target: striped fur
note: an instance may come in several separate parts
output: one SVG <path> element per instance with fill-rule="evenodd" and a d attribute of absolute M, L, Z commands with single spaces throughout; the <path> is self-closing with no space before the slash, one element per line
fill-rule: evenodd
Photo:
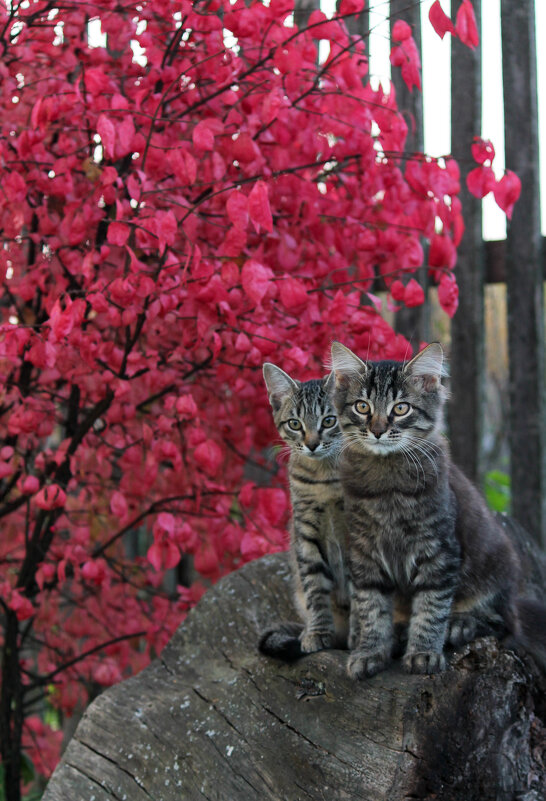
<path fill-rule="evenodd" d="M 304 624 L 299 632 L 292 624 L 283 624 L 262 634 L 260 649 L 263 653 L 290 660 L 295 658 L 300 647 L 302 654 L 346 644 L 349 613 L 349 594 L 344 542 L 343 496 L 337 468 L 337 459 L 341 442 L 341 434 L 329 392 L 333 385 L 333 377 L 297 382 L 274 364 L 265 363 L 264 376 L 276 426 L 289 451 L 288 473 L 293 514 L 291 529 L 291 552 L 296 604 Z"/>
<path fill-rule="evenodd" d="M 349 644 L 352 650 L 348 666 L 350 675 L 356 678 L 372 675 L 385 667 L 392 656 L 394 622 L 407 624 L 407 643 L 402 663 L 407 671 L 417 673 L 433 673 L 445 668 L 443 651 L 446 640 L 457 646 L 483 631 L 514 632 L 518 629 L 516 596 L 519 573 L 519 561 L 507 537 L 488 510 L 479 493 L 450 460 L 445 441 L 440 433 L 445 392 L 441 384 L 443 361 L 440 345 L 431 345 L 409 363 L 383 362 L 364 362 L 342 345 L 335 342 L 332 348 L 332 368 L 335 375 L 334 401 L 344 439 L 339 465 L 345 500 L 350 571 L 353 585 L 353 603 L 358 622 Z"/>

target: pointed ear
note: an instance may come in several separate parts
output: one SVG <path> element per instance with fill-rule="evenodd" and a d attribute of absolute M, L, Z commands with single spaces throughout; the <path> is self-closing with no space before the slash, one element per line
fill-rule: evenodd
<path fill-rule="evenodd" d="M 299 383 L 293 379 L 286 373 L 282 369 L 271 363 L 264 363 L 263 368 L 263 374 L 267 389 L 270 402 L 274 409 L 278 409 L 283 398 L 297 391 L 299 387 Z"/>
<path fill-rule="evenodd" d="M 440 343 L 435 342 L 430 344 L 420 352 L 410 361 L 404 367 L 405 373 L 413 378 L 422 378 L 423 387 L 428 391 L 436 389 L 440 386 L 442 376 L 447 375 L 447 371 L 444 362 L 443 350 Z"/>
<path fill-rule="evenodd" d="M 334 341 L 331 347 L 331 368 L 335 378 L 335 387 L 345 387 L 352 376 L 365 374 L 368 370 L 367 364 L 354 354 L 350 349 L 338 342 Z"/>
<path fill-rule="evenodd" d="M 330 396 L 334 390 L 335 386 L 335 374 L 333 369 L 329 374 L 322 379 L 325 392 Z"/>

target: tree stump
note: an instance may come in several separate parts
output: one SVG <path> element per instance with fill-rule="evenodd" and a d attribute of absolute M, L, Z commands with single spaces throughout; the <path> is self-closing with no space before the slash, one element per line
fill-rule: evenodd
<path fill-rule="evenodd" d="M 546 731 L 544 727 L 544 679 L 530 658 L 505 648 L 492 638 L 482 638 L 452 654 L 450 667 L 443 675 L 423 676 L 403 674 L 397 661 L 388 670 L 358 684 L 346 676 L 347 652 L 324 650 L 288 666 L 257 653 L 259 632 L 277 620 L 294 619 L 287 555 L 278 553 L 249 564 L 214 585 L 189 615 L 158 659 L 139 675 L 104 692 L 87 710 L 48 786 L 42 801 L 326 801 L 401 801 L 405 799 L 439 799 L 443 801 L 542 801 L 546 796 Z M 534 580 L 544 580 L 543 563 L 533 560 Z"/>

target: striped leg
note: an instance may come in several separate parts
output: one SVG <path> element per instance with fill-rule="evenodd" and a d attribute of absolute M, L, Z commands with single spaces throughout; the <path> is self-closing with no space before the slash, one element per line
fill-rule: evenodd
<path fill-rule="evenodd" d="M 351 678 L 358 679 L 373 675 L 384 669 L 390 660 L 393 634 L 392 605 L 392 591 L 368 587 L 368 588 L 354 588 L 352 602 L 355 606 L 359 624 L 358 643 L 350 655 L 348 662 L 348 672 Z"/>
<path fill-rule="evenodd" d="M 408 642 L 405 654 L 403 658 L 403 665 L 406 671 L 412 673 L 435 673 L 444 670 L 446 665 L 443 649 L 446 637 L 450 613 L 455 588 L 449 585 L 441 588 L 421 590 L 414 595 L 408 635 Z"/>
<path fill-rule="evenodd" d="M 331 602 L 331 593 L 334 585 L 332 573 L 322 553 L 318 540 L 298 532 L 296 528 L 295 547 L 295 552 L 301 587 L 304 598 L 306 610 L 306 620 L 304 630 L 300 636 L 302 650 L 307 654 L 321 649 L 334 647 L 335 639 L 335 627 Z"/>

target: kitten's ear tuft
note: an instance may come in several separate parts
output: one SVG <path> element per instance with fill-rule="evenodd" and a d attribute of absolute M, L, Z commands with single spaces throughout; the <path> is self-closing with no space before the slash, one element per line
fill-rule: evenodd
<path fill-rule="evenodd" d="M 331 355 L 330 366 L 335 378 L 335 383 L 336 387 L 346 387 L 351 377 L 365 374 L 368 369 L 367 365 L 347 347 L 338 342 L 334 341 L 331 347 Z"/>
<path fill-rule="evenodd" d="M 263 374 L 267 389 L 270 402 L 274 409 L 278 409 L 282 401 L 285 397 L 294 393 L 299 388 L 299 383 L 293 379 L 279 367 L 272 363 L 264 363 L 263 368 Z"/>
<path fill-rule="evenodd" d="M 325 392 L 329 395 L 334 391 L 335 387 L 335 374 L 333 369 L 329 374 L 322 379 Z"/>
<path fill-rule="evenodd" d="M 443 350 L 440 343 L 435 342 L 430 344 L 421 351 L 410 361 L 404 367 L 404 371 L 413 378 L 418 378 L 422 379 L 422 384 L 425 390 L 431 391 L 440 387 L 442 377 L 447 375 L 444 359 Z"/>

